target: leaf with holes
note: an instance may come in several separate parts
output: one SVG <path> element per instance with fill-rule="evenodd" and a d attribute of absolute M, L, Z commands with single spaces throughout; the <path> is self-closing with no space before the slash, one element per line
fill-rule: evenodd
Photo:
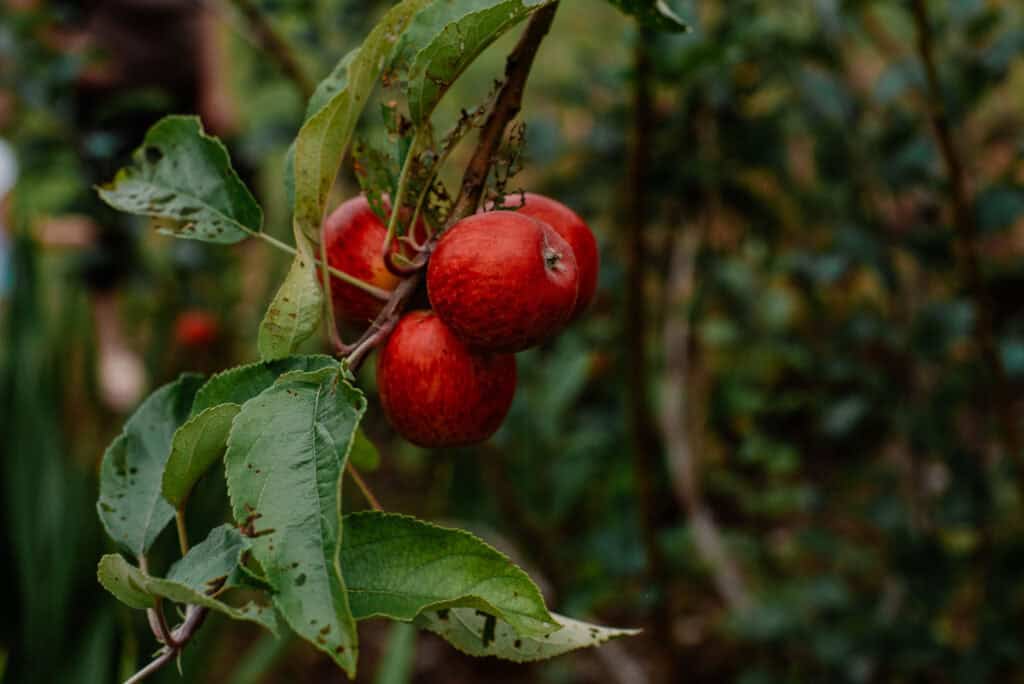
<path fill-rule="evenodd" d="M 324 296 L 317 279 L 315 263 L 300 254 L 295 257 L 285 279 L 269 306 L 260 325 L 257 342 L 260 356 L 265 361 L 280 359 L 290 355 L 315 332 L 320 323 Z"/>
<path fill-rule="evenodd" d="M 197 116 L 167 116 L 150 128 L 141 147 L 134 152 L 132 165 L 121 169 L 112 182 L 97 188 L 100 197 L 110 206 L 126 212 L 173 220 L 178 226 L 160 230 L 177 237 L 227 244 L 235 243 L 260 230 L 263 218 L 261 208 L 233 169 L 226 149 L 216 137 L 206 135 Z"/>
<path fill-rule="evenodd" d="M 174 508 L 160 495 L 164 467 L 171 449 L 174 434 L 188 417 L 194 396 L 202 382 L 202 376 L 187 374 L 162 387 L 149 396 L 126 423 L 123 430 L 106 451 L 100 468 L 100 495 L 97 505 L 99 516 L 108 534 L 134 557 L 145 553 L 157 536 L 174 516 Z"/>
<path fill-rule="evenodd" d="M 556 614 L 551 615 L 562 628 L 547 635 L 538 637 L 520 634 L 507 623 L 485 612 L 470 608 L 455 608 L 450 610 L 424 613 L 414 622 L 417 626 L 435 633 L 449 642 L 458 650 L 472 656 L 490 656 L 517 662 L 528 662 L 550 658 L 583 648 L 597 646 L 611 639 L 638 634 L 641 630 L 608 628 L 575 620 Z"/>
<path fill-rule="evenodd" d="M 225 459 L 229 494 L 235 521 L 249 528 L 251 551 L 274 591 L 273 602 L 295 632 L 328 654 L 352 676 L 356 669 L 357 635 L 344 584 L 336 562 L 341 535 L 340 494 L 341 479 L 356 428 L 365 408 L 365 398 L 344 379 L 338 369 L 327 368 L 306 373 L 292 373 L 244 404 L 232 427 Z"/>
<path fill-rule="evenodd" d="M 436 105 L 461 74 L 484 50 L 509 29 L 553 0 L 453 0 L 448 2 L 433 3 L 418 13 L 401 40 L 398 50 L 399 59 L 409 59 L 408 90 L 408 105 L 413 124 L 420 124 L 428 120 Z"/>
<path fill-rule="evenodd" d="M 361 512 L 345 516 L 341 556 L 341 565 L 353 614 L 358 619 L 380 616 L 409 622 L 422 612 L 458 606 L 477 608 L 499 616 L 522 634 L 543 635 L 557 629 L 536 586 L 528 576 L 505 556 L 468 532 L 437 526 L 408 516 L 378 512 Z"/>
<path fill-rule="evenodd" d="M 310 103 L 310 110 L 317 110 L 308 116 L 296 139 L 294 156 L 295 202 L 294 221 L 296 234 L 302 234 L 313 244 L 319 244 L 319 232 L 328 193 L 334 182 L 344 153 L 348 146 L 357 122 L 384 68 L 397 38 L 402 34 L 413 15 L 427 4 L 428 0 L 405 0 L 390 9 L 370 33 L 361 46 L 345 56 L 327 79 L 319 85 Z"/>
<path fill-rule="evenodd" d="M 233 619 L 253 622 L 266 628 L 276 635 L 278 631 L 275 613 L 272 608 L 251 602 L 238 609 L 209 595 L 203 586 L 188 585 L 175 580 L 152 577 L 128 562 L 119 554 L 106 554 L 100 560 L 97 575 L 100 583 L 119 600 L 133 608 L 143 609 L 155 606 L 157 596 L 180 604 L 202 606 L 224 614 Z"/>

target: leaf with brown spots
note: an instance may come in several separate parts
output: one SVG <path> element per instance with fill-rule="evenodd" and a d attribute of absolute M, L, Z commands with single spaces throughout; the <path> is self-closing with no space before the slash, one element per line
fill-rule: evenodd
<path fill-rule="evenodd" d="M 234 518 L 239 525 L 251 525 L 250 549 L 273 590 L 273 603 L 296 633 L 328 654 L 352 676 L 358 651 L 355 623 L 350 610 L 345 585 L 336 563 L 342 529 L 340 512 L 341 480 L 356 428 L 365 408 L 365 397 L 345 381 L 338 366 L 313 371 L 288 373 L 267 389 L 243 405 L 231 428 L 225 460 L 228 486 Z"/>

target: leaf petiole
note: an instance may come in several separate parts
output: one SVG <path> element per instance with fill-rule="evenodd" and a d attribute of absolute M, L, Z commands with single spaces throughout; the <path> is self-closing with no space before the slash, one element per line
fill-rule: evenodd
<path fill-rule="evenodd" d="M 379 299 L 386 300 L 390 297 L 390 292 L 374 286 L 331 266 L 327 266 L 328 272 L 335 277 L 346 283 L 358 288 Z M 253 232 L 253 236 L 258 237 L 274 247 L 278 249 L 294 256 L 298 254 L 297 248 L 279 240 L 264 232 Z M 319 259 L 313 259 L 319 268 L 324 266 Z"/>

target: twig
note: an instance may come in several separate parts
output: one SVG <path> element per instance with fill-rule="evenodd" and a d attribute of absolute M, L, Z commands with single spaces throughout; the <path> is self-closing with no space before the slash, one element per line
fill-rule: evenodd
<path fill-rule="evenodd" d="M 1018 459 L 1022 457 L 1020 434 L 1013 413 L 1012 394 L 996 341 L 993 305 L 981 269 L 978 244 L 979 232 L 967 184 L 965 166 L 953 139 L 947 111 L 943 104 L 943 94 L 934 55 L 934 41 L 925 0 L 912 0 L 912 11 L 917 33 L 917 50 L 924 67 L 928 91 L 928 114 L 948 175 L 953 213 L 960 254 L 959 264 L 965 284 L 978 312 L 978 319 L 974 329 L 975 342 L 989 371 L 992 388 L 991 401 L 1001 424 L 1004 446 L 1012 458 Z"/>
<path fill-rule="evenodd" d="M 374 494 L 356 468 L 349 462 L 346 467 L 347 470 L 369 504 L 376 511 L 383 511 L 383 508 Z"/>
<path fill-rule="evenodd" d="M 459 197 L 454 204 L 452 214 L 460 219 L 475 212 L 483 192 L 486 180 L 507 125 L 520 111 L 523 92 L 539 45 L 550 28 L 558 6 L 556 2 L 537 11 L 531 18 L 517 45 L 507 58 L 505 72 L 505 82 L 481 131 L 477 147 L 464 173 Z"/>
<path fill-rule="evenodd" d="M 206 619 L 208 612 L 208 608 L 197 606 L 188 606 L 185 620 L 170 636 L 170 643 L 161 652 L 159 656 L 130 678 L 123 684 L 135 684 L 144 680 L 170 662 L 175 659 L 186 643 L 188 643 Z"/>
<path fill-rule="evenodd" d="M 256 35 L 257 40 L 264 51 L 278 66 L 282 72 L 293 82 L 300 92 L 304 100 L 308 100 L 312 96 L 315 86 L 303 69 L 291 46 L 281 37 L 256 5 L 250 0 L 231 0 L 233 5 L 238 9 Z"/>
<path fill-rule="evenodd" d="M 157 640 L 161 643 L 171 647 L 175 645 L 169 629 L 166 620 L 163 610 L 162 600 L 157 596 L 155 607 L 146 610 L 147 620 L 151 630 Z M 149 575 L 148 562 L 146 555 L 139 555 L 138 558 L 139 567 L 143 573 Z"/>
<path fill-rule="evenodd" d="M 676 244 L 672 258 L 668 285 L 668 310 L 675 313 L 668 316 L 664 329 L 665 370 L 662 403 L 662 426 L 673 493 L 687 512 L 693 530 L 697 553 L 710 571 L 719 592 L 732 609 L 741 612 L 747 610 L 751 603 L 742 574 L 727 550 L 711 510 L 705 504 L 701 495 L 699 474 L 690 431 L 686 404 L 689 364 L 688 346 L 690 340 L 688 307 L 694 287 L 695 256 L 699 247 L 699 232 L 690 229 Z"/>
<path fill-rule="evenodd" d="M 146 679 L 161 669 L 175 658 L 178 653 L 174 650 L 169 648 L 162 651 L 160 655 L 123 683 L 125 684 L 136 684 Z"/>

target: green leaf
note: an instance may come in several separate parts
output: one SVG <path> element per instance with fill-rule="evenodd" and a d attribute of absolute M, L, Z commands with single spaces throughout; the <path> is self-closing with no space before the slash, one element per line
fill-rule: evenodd
<path fill-rule="evenodd" d="M 291 371 L 306 371 L 331 366 L 338 367 L 338 362 L 325 354 L 284 358 L 273 362 L 261 362 L 228 370 L 214 376 L 199 389 L 193 402 L 190 419 L 175 432 L 169 459 L 165 467 L 162 483 L 163 496 L 174 506 L 181 506 L 196 483 L 209 468 L 223 455 L 232 421 L 244 402 L 255 396 L 274 383 L 281 374 Z"/>
<path fill-rule="evenodd" d="M 181 507 L 196 483 L 209 468 L 220 459 L 225 449 L 232 421 L 239 411 L 238 404 L 224 404 L 211 407 L 192 417 L 176 431 L 172 440 L 171 451 L 163 473 L 161 490 L 164 498 L 174 507 Z"/>
<path fill-rule="evenodd" d="M 107 554 L 102 557 L 99 563 L 97 576 L 100 583 L 105 588 L 120 601 L 132 608 L 143 610 L 156 607 L 156 596 L 149 591 L 145 577 L 140 577 L 141 571 L 128 565 L 120 554 Z"/>
<path fill-rule="evenodd" d="M 361 428 L 356 431 L 350 456 L 350 460 L 355 467 L 363 471 L 371 472 L 377 469 L 380 464 L 380 456 L 378 451 L 374 444 L 366 437 Z"/>
<path fill-rule="evenodd" d="M 380 616 L 409 622 L 422 612 L 458 606 L 477 608 L 499 616 L 522 634 L 544 635 L 558 628 L 546 608 L 541 594 L 531 579 L 505 556 L 468 532 L 436 526 L 404 515 L 376 512 L 361 512 L 345 516 L 341 564 L 353 615 L 358 619 Z"/>
<path fill-rule="evenodd" d="M 133 608 L 143 609 L 155 606 L 157 596 L 180 604 L 199 605 L 224 614 L 233 619 L 254 622 L 277 634 L 277 625 L 274 609 L 251 602 L 240 608 L 229 605 L 208 595 L 202 586 L 187 585 L 177 581 L 153 577 L 127 562 L 120 554 L 107 554 L 100 559 L 97 576 L 101 584 L 118 599 Z"/>
<path fill-rule="evenodd" d="M 197 116 L 167 116 L 151 127 L 145 137 L 143 145 L 134 152 L 132 165 L 121 169 L 112 182 L 97 189 L 101 198 L 111 206 L 122 211 L 177 221 L 177 227 L 160 231 L 179 237 L 226 244 L 235 243 L 260 230 L 263 218 L 261 208 L 232 167 L 226 148 L 216 137 L 206 135 Z"/>
<path fill-rule="evenodd" d="M 552 0 L 451 0 L 431 4 L 417 14 L 402 38 L 397 54 L 412 56 L 408 76 L 408 105 L 413 124 L 421 124 L 428 119 L 439 101 L 459 76 L 484 50 L 509 29 Z"/>
<path fill-rule="evenodd" d="M 293 353 L 299 345 L 316 331 L 321 319 L 324 296 L 317 279 L 315 263 L 300 254 L 295 257 L 284 281 L 269 306 L 260 326 L 258 334 L 258 347 L 261 358 L 268 361 L 283 358 Z"/>
<path fill-rule="evenodd" d="M 201 588 L 206 592 L 238 583 L 230 581 L 232 577 L 238 570 L 242 553 L 249 548 L 248 540 L 233 526 L 225 524 L 212 530 L 205 540 L 191 548 L 185 556 L 174 563 L 167 572 L 166 579 L 189 586 Z"/>
<path fill-rule="evenodd" d="M 344 584 L 336 562 L 341 535 L 340 484 L 354 432 L 365 409 L 365 397 L 345 381 L 338 369 L 327 368 L 306 373 L 292 373 L 244 404 L 232 427 L 225 458 L 229 491 L 235 521 L 252 527 L 251 550 L 274 590 L 274 604 L 296 632 L 328 654 L 353 677 L 357 656 L 357 635 Z"/>
<path fill-rule="evenodd" d="M 420 627 L 436 633 L 464 653 L 475 656 L 491 656 L 517 662 L 526 662 L 546 659 L 582 648 L 597 646 L 611 639 L 638 634 L 640 630 L 607 628 L 575 620 L 556 614 L 551 615 L 562 626 L 559 630 L 541 637 L 520 635 L 510 625 L 483 612 L 470 608 L 456 608 L 446 611 L 424 613 L 414 622 Z"/>
<path fill-rule="evenodd" d="M 97 505 L 99 516 L 108 534 L 134 556 L 145 553 L 157 536 L 174 516 L 174 509 L 161 495 L 161 482 L 175 432 L 187 418 L 195 394 L 202 381 L 201 375 L 185 374 L 176 381 L 163 386 L 148 397 L 127 422 L 122 432 L 109 447 L 104 455 L 100 472 L 100 495 Z"/>
<path fill-rule="evenodd" d="M 356 124 L 383 69 L 397 37 L 403 33 L 412 16 L 427 4 L 428 0 L 405 0 L 390 9 L 370 33 L 361 46 L 345 56 L 326 80 L 318 86 L 310 104 L 310 109 L 315 110 L 301 128 L 295 142 L 294 168 L 295 178 L 295 201 L 294 222 L 296 235 L 303 235 L 313 244 L 319 244 L 319 232 L 328 193 L 333 184 L 345 151 L 349 144 Z"/>
<path fill-rule="evenodd" d="M 609 0 L 609 2 L 623 12 L 632 16 L 645 26 L 652 29 L 671 32 L 682 32 L 689 31 L 689 26 L 671 7 L 666 0 Z"/>
<path fill-rule="evenodd" d="M 322 354 L 293 356 L 271 361 L 262 361 L 232 368 L 213 375 L 196 393 L 192 409 L 193 417 L 206 409 L 223 404 L 235 404 L 239 406 L 268 388 L 283 374 L 293 371 L 311 371 L 329 367 L 337 369 L 338 361 L 330 356 Z"/>

